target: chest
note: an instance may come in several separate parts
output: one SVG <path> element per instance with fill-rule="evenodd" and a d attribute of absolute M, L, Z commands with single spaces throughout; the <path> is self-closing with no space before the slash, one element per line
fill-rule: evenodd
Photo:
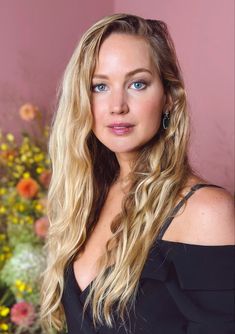
<path fill-rule="evenodd" d="M 77 257 L 73 264 L 75 276 L 78 284 L 81 290 L 84 290 L 90 283 L 98 274 L 98 261 L 100 257 L 104 254 L 106 250 L 105 248 L 108 240 L 112 238 L 113 234 L 111 230 L 111 223 L 117 214 L 120 213 L 123 194 L 118 191 L 118 189 L 113 189 L 109 194 L 102 209 L 98 220 L 91 234 L 86 242 L 83 252 L 80 252 Z"/>

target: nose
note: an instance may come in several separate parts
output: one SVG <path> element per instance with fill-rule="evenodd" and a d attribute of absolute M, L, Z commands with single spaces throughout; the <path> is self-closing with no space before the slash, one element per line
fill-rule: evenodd
<path fill-rule="evenodd" d="M 113 114 L 125 114 L 129 112 L 129 108 L 127 100 L 127 95 L 126 97 L 125 91 L 121 90 L 116 90 L 111 94 L 110 109 L 110 113 Z"/>

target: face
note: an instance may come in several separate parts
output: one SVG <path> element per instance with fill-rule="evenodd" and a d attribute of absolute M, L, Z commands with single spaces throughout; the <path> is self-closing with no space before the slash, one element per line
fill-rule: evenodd
<path fill-rule="evenodd" d="M 151 59 L 149 47 L 146 41 L 142 38 L 130 35 L 113 33 L 105 40 L 101 46 L 96 67 L 92 81 L 92 109 L 94 121 L 93 130 L 96 137 L 108 148 L 117 154 L 131 154 L 135 153 L 144 145 L 149 142 L 159 129 L 161 122 L 161 117 L 165 101 L 165 96 L 163 86 Z"/>

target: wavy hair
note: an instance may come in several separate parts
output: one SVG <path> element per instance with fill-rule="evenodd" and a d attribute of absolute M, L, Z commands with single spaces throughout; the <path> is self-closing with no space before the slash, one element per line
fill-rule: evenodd
<path fill-rule="evenodd" d="M 151 20 L 128 14 L 115 14 L 106 17 L 96 23 L 83 35 L 66 68 L 58 96 L 58 107 L 54 119 L 49 144 L 49 152 L 52 164 L 52 176 L 48 196 L 48 215 L 50 223 L 46 246 L 48 257 L 47 267 L 42 276 L 41 299 L 41 317 L 44 328 L 62 330 L 65 324 L 64 310 L 61 301 L 64 285 L 64 272 L 67 266 L 83 248 L 96 223 L 110 187 L 119 174 L 119 167 L 115 154 L 98 141 L 92 131 L 93 119 L 91 105 L 91 83 L 100 47 L 103 41 L 112 33 L 130 34 L 141 37 L 148 42 L 151 55 L 167 95 L 167 107 L 170 112 L 170 125 L 167 130 L 160 128 L 155 137 L 140 150 L 129 175 L 130 189 L 123 199 L 121 211 L 111 223 L 112 238 L 106 243 L 106 251 L 99 261 L 100 274 L 92 281 L 84 307 L 84 312 L 89 304 L 92 309 L 94 325 L 103 324 L 113 327 L 113 309 L 125 323 L 125 317 L 134 305 L 141 273 L 150 249 L 154 242 L 164 221 L 176 203 L 191 171 L 187 157 L 187 149 L 189 122 L 184 84 L 173 42 L 165 23 L 158 20 Z"/>

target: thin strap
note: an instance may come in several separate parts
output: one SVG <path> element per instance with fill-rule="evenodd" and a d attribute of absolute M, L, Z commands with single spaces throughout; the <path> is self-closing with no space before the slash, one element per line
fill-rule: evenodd
<path fill-rule="evenodd" d="M 157 238 L 157 240 L 161 240 L 164 234 L 174 218 L 176 214 L 185 203 L 194 193 L 197 190 L 204 187 L 212 187 L 223 188 L 219 186 L 212 184 L 197 184 L 192 187 L 191 188 L 190 190 L 176 206 L 173 210 L 171 214 L 169 216 L 165 221 L 161 228 Z"/>

